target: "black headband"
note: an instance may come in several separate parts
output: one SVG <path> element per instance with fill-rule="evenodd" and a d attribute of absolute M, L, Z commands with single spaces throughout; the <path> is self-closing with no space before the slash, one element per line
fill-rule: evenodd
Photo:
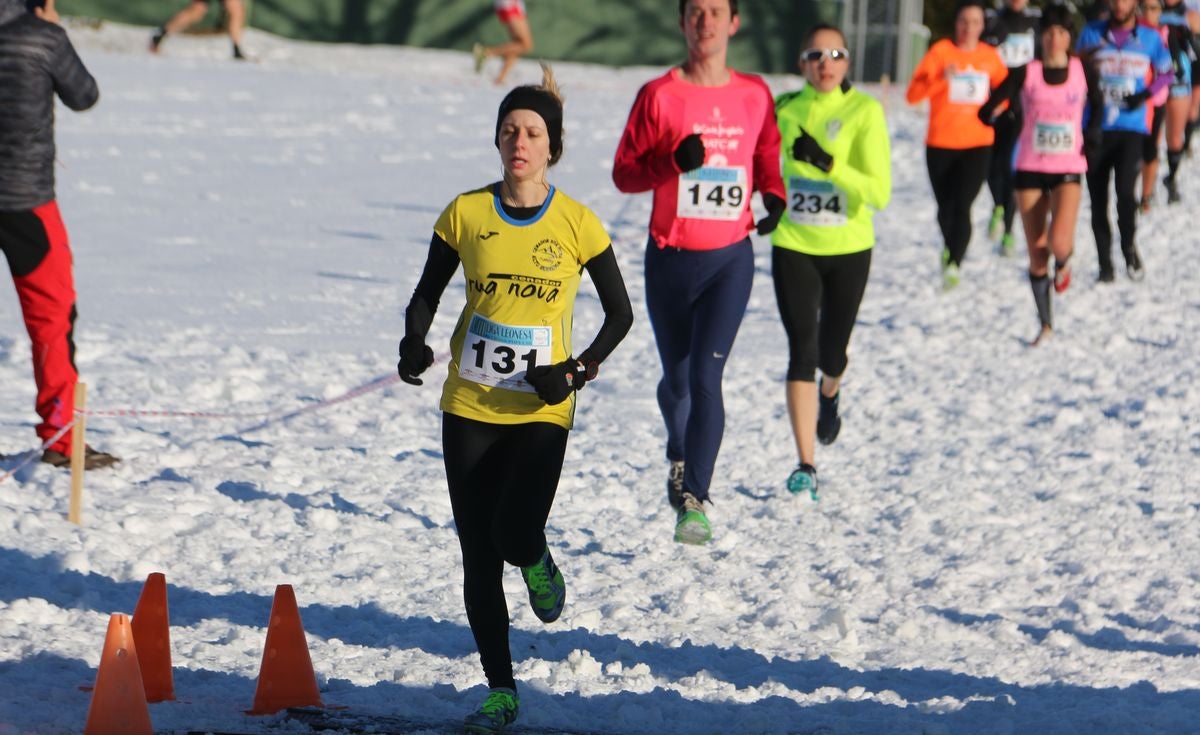
<path fill-rule="evenodd" d="M 534 111 L 545 121 L 550 145 L 551 159 L 555 160 L 562 152 L 562 105 L 553 95 L 537 87 L 526 85 L 515 88 L 504 98 L 499 107 L 494 142 L 499 148 L 499 132 L 504 119 L 512 111 L 518 109 L 526 109 Z"/>

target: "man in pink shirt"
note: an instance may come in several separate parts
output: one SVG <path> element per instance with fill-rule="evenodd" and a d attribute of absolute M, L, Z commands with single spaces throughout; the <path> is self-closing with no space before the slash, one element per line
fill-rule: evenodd
<path fill-rule="evenodd" d="M 713 536 L 704 508 L 724 427 L 721 378 L 749 299 L 754 269 L 750 231 L 765 235 L 774 230 L 787 205 L 780 173 L 780 139 L 771 92 L 760 77 L 737 72 L 726 66 L 728 43 L 740 26 L 737 0 L 680 0 L 680 27 L 687 44 L 688 60 L 640 89 L 615 156 L 613 178 L 618 189 L 629 194 L 653 190 L 653 208 L 645 260 L 646 302 L 664 372 L 657 393 L 667 430 L 668 500 L 677 513 L 676 542 L 706 544 Z M 769 214 L 756 224 L 750 206 L 751 194 L 757 189 Z"/>

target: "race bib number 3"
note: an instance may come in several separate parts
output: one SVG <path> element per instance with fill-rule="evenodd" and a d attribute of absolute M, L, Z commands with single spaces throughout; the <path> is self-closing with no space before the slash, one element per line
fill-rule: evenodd
<path fill-rule="evenodd" d="M 552 329 L 544 326 L 516 326 L 501 324 L 478 315 L 473 315 L 466 334 L 459 366 L 459 377 L 479 384 L 532 393 L 536 390 L 524 380 L 526 371 L 536 366 L 551 364 Z"/>
<path fill-rule="evenodd" d="M 989 79 L 987 73 L 976 71 L 964 71 L 951 75 L 949 89 L 949 102 L 956 104 L 962 104 L 981 105 L 987 101 L 990 92 Z"/>
<path fill-rule="evenodd" d="M 815 226 L 836 226 L 844 224 L 847 220 L 846 208 L 848 203 L 845 192 L 834 186 L 832 182 L 815 180 L 794 176 L 789 178 L 788 187 L 790 220 L 797 224 Z"/>
<path fill-rule="evenodd" d="M 747 176 L 745 167 L 721 167 L 706 166 L 680 175 L 677 205 L 677 217 L 684 218 L 712 220 L 735 221 L 741 217 L 747 202 Z"/>
<path fill-rule="evenodd" d="M 1058 155 L 1075 153 L 1080 149 L 1075 140 L 1074 127 L 1071 123 L 1059 123 L 1037 122 L 1034 128 L 1033 148 L 1036 153 L 1044 155 Z"/>

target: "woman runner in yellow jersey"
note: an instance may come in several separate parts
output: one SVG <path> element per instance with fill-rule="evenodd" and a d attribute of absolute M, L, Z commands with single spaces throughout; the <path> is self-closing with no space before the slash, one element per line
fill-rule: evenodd
<path fill-rule="evenodd" d="M 547 171 L 562 155 L 562 101 L 548 66 L 541 85 L 515 87 L 500 104 L 494 136 L 503 167 L 503 180 L 456 196 L 438 218 L 423 273 L 407 308 L 398 371 L 406 383 L 421 384 L 420 374 L 434 362 L 426 337 L 442 293 L 461 262 L 466 282 L 466 302 L 450 342 L 451 357 L 441 399 L 443 452 L 449 492 L 463 559 L 465 608 L 490 691 L 481 706 L 465 719 L 466 732 L 498 733 L 516 718 L 519 707 L 508 640 L 509 617 L 502 582 L 505 562 L 520 568 L 534 613 L 546 624 L 558 619 L 565 602 L 565 583 L 551 556 L 544 531 L 561 472 L 578 389 L 597 376 L 598 367 L 627 333 L 632 323 L 632 310 L 609 238 L 595 214 L 548 183 Z M 582 271 L 593 279 L 604 313 L 604 322 L 590 346 L 578 353 L 572 347 L 572 313 Z"/>

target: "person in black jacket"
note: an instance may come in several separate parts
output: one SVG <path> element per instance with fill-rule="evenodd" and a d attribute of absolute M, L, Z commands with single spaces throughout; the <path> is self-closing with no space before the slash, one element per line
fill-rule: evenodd
<path fill-rule="evenodd" d="M 1013 154 L 1022 125 L 1022 114 L 1018 96 L 1009 101 L 1009 108 L 994 120 L 995 138 L 988 175 L 988 184 L 994 203 L 993 214 L 989 224 L 989 237 L 999 240 L 999 252 L 1004 255 L 1011 255 L 1015 245 L 1015 239 L 1012 231 L 1016 207 L 1013 182 Z M 1036 40 L 1039 12 L 1028 7 L 1028 0 L 1004 0 L 1004 4 L 999 10 L 988 13 L 981 41 L 996 47 L 1009 70 L 1023 69 L 1036 55 Z"/>
<path fill-rule="evenodd" d="M 0 0 L 0 127 L 0 246 L 9 264 L 32 345 L 34 373 L 37 388 L 36 409 L 42 420 L 35 429 L 43 442 L 43 461 L 59 467 L 70 463 L 70 435 L 64 431 L 74 418 L 74 391 L 78 376 L 74 362 L 75 291 L 68 238 L 54 197 L 54 94 L 73 110 L 86 110 L 95 104 L 99 95 L 96 83 L 79 58 L 63 29 L 56 24 L 58 17 L 51 0 L 29 12 L 26 0 Z M 87 469 L 112 465 L 118 458 L 89 448 L 84 462 Z"/>

